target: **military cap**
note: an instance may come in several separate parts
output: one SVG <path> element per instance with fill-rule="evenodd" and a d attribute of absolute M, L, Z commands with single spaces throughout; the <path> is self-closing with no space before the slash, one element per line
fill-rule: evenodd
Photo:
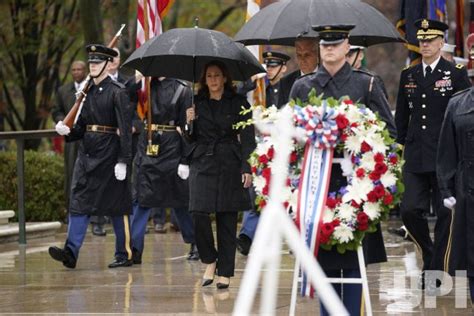
<path fill-rule="evenodd" d="M 264 60 L 264 63 L 268 66 L 276 66 L 285 65 L 286 63 L 290 58 L 291 57 L 283 53 L 278 52 L 266 51 L 267 52 L 263 52 L 262 56 Z"/>
<path fill-rule="evenodd" d="M 439 36 L 444 37 L 445 33 L 449 26 L 441 21 L 431 20 L 425 18 L 417 20 L 414 24 L 417 29 L 417 40 L 430 40 L 435 38 Z"/>
<path fill-rule="evenodd" d="M 349 37 L 349 32 L 356 26 L 352 25 L 339 24 L 337 25 L 318 25 L 312 26 L 313 30 L 319 32 L 320 45 L 332 45 L 342 43 L 345 39 Z"/>
<path fill-rule="evenodd" d="M 108 48 L 107 46 L 99 44 L 91 44 L 86 46 L 86 50 L 88 54 L 88 62 L 91 63 L 100 63 L 106 61 L 112 61 L 114 57 L 117 57 L 118 55 L 117 51 L 113 50 L 112 48 Z"/>

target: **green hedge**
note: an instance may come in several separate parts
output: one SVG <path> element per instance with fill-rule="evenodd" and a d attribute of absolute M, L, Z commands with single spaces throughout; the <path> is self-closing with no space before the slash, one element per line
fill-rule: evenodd
<path fill-rule="evenodd" d="M 25 151 L 25 213 L 27 221 L 51 221 L 64 220 L 66 213 L 64 190 L 64 168 L 63 157 L 54 153 L 30 151 Z M 5 152 L 0 152 L 0 210 L 14 210 L 17 215 L 18 209 L 17 204 L 17 183 L 16 160 L 16 152 L 9 151 Z"/>

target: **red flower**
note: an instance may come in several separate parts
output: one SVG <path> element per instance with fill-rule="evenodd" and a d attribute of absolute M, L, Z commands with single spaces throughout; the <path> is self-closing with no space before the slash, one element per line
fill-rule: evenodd
<path fill-rule="evenodd" d="M 358 227 L 360 231 L 364 231 L 368 229 L 368 223 L 369 219 L 366 213 L 362 212 L 359 212 L 357 215 Z"/>
<path fill-rule="evenodd" d="M 339 114 L 336 118 L 336 122 L 339 129 L 345 129 L 349 124 L 349 120 L 343 115 Z"/>
<path fill-rule="evenodd" d="M 358 168 L 356 171 L 356 176 L 359 178 L 363 178 L 363 177 L 365 174 L 365 170 L 362 168 Z"/>
<path fill-rule="evenodd" d="M 321 233 L 319 236 L 320 245 L 321 244 L 325 244 L 329 242 L 329 236 L 326 236 Z"/>
<path fill-rule="evenodd" d="M 395 155 L 389 158 L 390 163 L 394 165 L 397 164 L 398 160 L 398 157 Z"/>
<path fill-rule="evenodd" d="M 326 206 L 330 208 L 330 209 L 334 209 L 335 208 L 337 204 L 337 200 L 331 197 L 328 197 L 326 202 Z"/>
<path fill-rule="evenodd" d="M 387 193 L 384 197 L 383 202 L 385 205 L 389 205 L 392 204 L 393 200 L 393 196 L 389 193 Z"/>
<path fill-rule="evenodd" d="M 373 191 L 372 191 L 367 194 L 367 198 L 369 202 L 376 202 L 378 199 L 376 193 Z"/>
<path fill-rule="evenodd" d="M 269 163 L 268 162 L 268 157 L 265 155 L 261 155 L 258 159 L 259 162 L 265 164 Z"/>
<path fill-rule="evenodd" d="M 257 172 L 257 168 L 254 166 L 251 167 L 251 172 L 254 174 L 258 173 Z"/>
<path fill-rule="evenodd" d="M 267 183 L 264 188 L 262 190 L 262 194 L 264 195 L 268 195 L 269 190 L 269 186 Z"/>
<path fill-rule="evenodd" d="M 340 220 L 339 219 L 335 219 L 330 223 L 332 223 L 334 228 L 340 225 Z"/>
<path fill-rule="evenodd" d="M 348 99 L 346 100 L 345 100 L 342 102 L 348 105 L 353 105 L 354 104 L 352 100 Z"/>
<path fill-rule="evenodd" d="M 263 198 L 259 203 L 259 207 L 262 209 L 266 206 L 266 202 Z"/>
<path fill-rule="evenodd" d="M 287 178 L 286 185 L 289 186 L 291 185 L 291 179 L 289 178 Z"/>
<path fill-rule="evenodd" d="M 371 146 L 364 141 L 363 142 L 361 145 L 361 151 L 364 153 L 370 151 L 372 149 Z"/>
<path fill-rule="evenodd" d="M 381 162 L 382 163 L 376 163 L 375 166 L 375 172 L 378 172 L 380 174 L 384 174 L 388 169 L 387 165 L 385 163 Z"/>
<path fill-rule="evenodd" d="M 360 125 L 356 122 L 353 122 L 353 124 L 352 122 L 350 126 L 353 128 L 359 127 L 357 126 Z"/>
<path fill-rule="evenodd" d="M 274 155 L 274 150 L 273 146 L 269 148 L 267 152 L 267 155 L 270 160 L 273 159 Z"/>
<path fill-rule="evenodd" d="M 369 178 L 373 181 L 379 180 L 381 175 L 376 171 L 374 171 L 369 174 Z"/>
<path fill-rule="evenodd" d="M 375 192 L 375 193 L 377 197 L 377 198 L 381 198 L 385 196 L 385 189 L 382 185 L 378 185 L 374 188 L 373 192 Z"/>
<path fill-rule="evenodd" d="M 267 167 L 262 170 L 262 175 L 265 179 L 268 183 L 269 182 L 271 175 L 271 168 Z"/>
<path fill-rule="evenodd" d="M 289 201 L 288 203 L 287 201 L 283 203 L 284 208 L 287 209 L 289 205 Z"/>
<path fill-rule="evenodd" d="M 346 133 L 342 133 L 340 137 L 341 141 L 345 142 L 346 141 L 348 137 Z"/>
<path fill-rule="evenodd" d="M 380 163 L 382 163 L 384 160 L 384 155 L 381 153 L 376 153 L 374 156 L 374 158 L 375 162 Z"/>
<path fill-rule="evenodd" d="M 293 151 L 290 156 L 290 163 L 294 163 L 297 162 L 297 157 L 298 159 L 296 151 Z"/>
<path fill-rule="evenodd" d="M 333 233 L 335 228 L 332 223 L 324 223 L 321 228 L 321 235 L 329 237 Z"/>
<path fill-rule="evenodd" d="M 360 204 L 359 204 L 353 200 L 351 202 L 351 206 L 353 206 L 355 208 L 359 209 L 360 208 Z"/>

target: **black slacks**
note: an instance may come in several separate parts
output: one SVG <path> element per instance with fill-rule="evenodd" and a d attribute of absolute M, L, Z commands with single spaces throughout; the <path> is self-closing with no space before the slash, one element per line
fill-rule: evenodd
<path fill-rule="evenodd" d="M 449 257 L 448 241 L 451 235 L 452 211 L 443 206 L 441 195 L 438 186 L 435 172 L 423 173 L 419 173 L 403 172 L 405 190 L 401 205 L 401 216 L 404 224 L 417 245 L 421 250 L 423 258 L 423 270 L 444 270 L 448 267 Z M 434 243 L 431 239 L 427 220 L 423 214 L 430 212 L 430 202 L 437 217 L 434 233 Z"/>
<path fill-rule="evenodd" d="M 236 245 L 237 218 L 238 212 L 215 212 L 216 224 L 217 249 L 215 248 L 214 237 L 211 224 L 210 214 L 201 212 L 193 212 L 194 225 L 196 245 L 203 263 L 208 264 L 215 262 L 217 259 L 217 276 L 230 277 L 234 276 Z"/>

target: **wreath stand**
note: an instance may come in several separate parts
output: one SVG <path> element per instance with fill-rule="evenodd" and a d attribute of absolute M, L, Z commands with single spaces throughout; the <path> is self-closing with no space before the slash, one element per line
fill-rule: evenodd
<path fill-rule="evenodd" d="M 284 237 L 295 257 L 299 267 L 306 272 L 309 280 L 331 315 L 349 315 L 343 304 L 311 252 L 306 246 L 296 227 L 287 214 L 283 207 L 282 189 L 284 187 L 288 171 L 289 159 L 293 137 L 299 138 L 293 125 L 291 109 L 287 106 L 281 110 L 282 114 L 273 126 L 266 125 L 257 119 L 259 113 L 254 113 L 255 126 L 263 133 L 270 135 L 275 138 L 275 157 L 272 169 L 272 179 L 270 187 L 269 201 L 266 208 L 262 213 L 244 273 L 237 298 L 234 306 L 233 315 L 249 315 L 256 294 L 261 272 L 265 271 L 261 292 L 260 313 L 266 315 L 274 315 L 276 310 L 278 282 L 278 272 L 281 261 L 282 242 Z"/>

